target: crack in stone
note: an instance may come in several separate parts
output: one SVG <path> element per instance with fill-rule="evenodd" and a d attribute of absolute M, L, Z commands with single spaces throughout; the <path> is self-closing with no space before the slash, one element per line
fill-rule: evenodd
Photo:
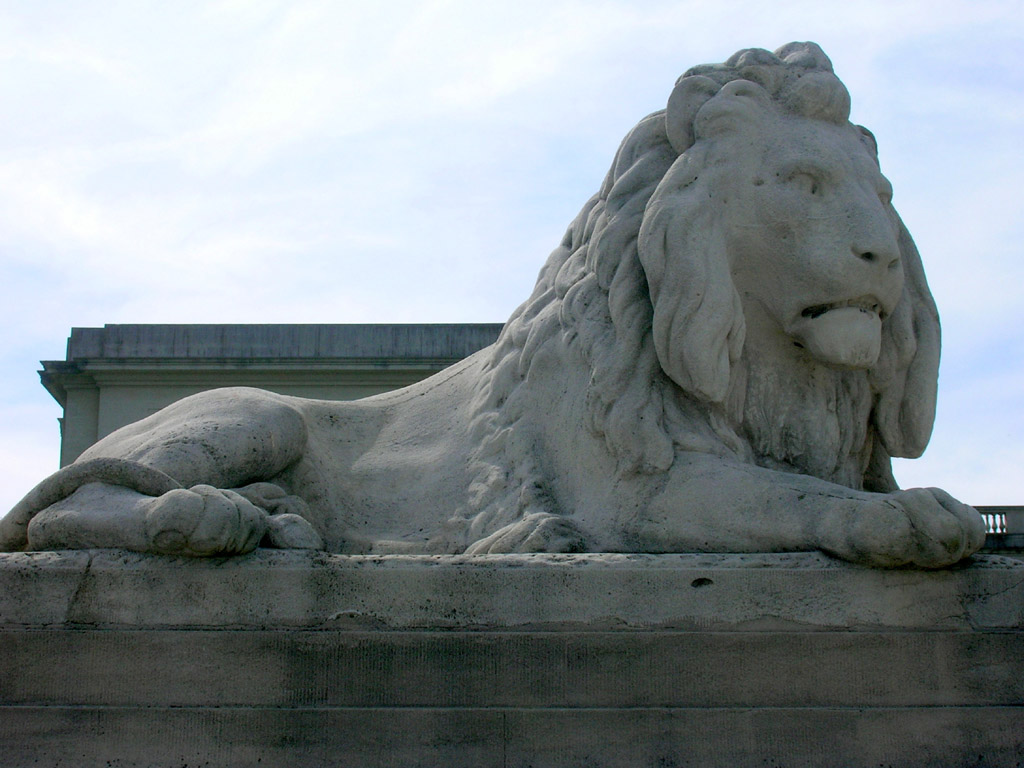
<path fill-rule="evenodd" d="M 77 607 L 84 589 L 91 572 L 91 568 L 94 558 L 94 553 L 89 550 L 84 570 L 80 576 L 74 592 L 69 601 L 67 610 L 64 621 L 65 624 L 76 623 L 74 617 L 77 611 Z"/>
<path fill-rule="evenodd" d="M 1024 583 L 1024 578 L 1020 579 L 1009 586 L 1004 588 L 992 591 L 983 591 L 976 593 L 979 596 L 987 598 L 990 597 L 994 597 L 1003 594 L 1019 587 Z"/>

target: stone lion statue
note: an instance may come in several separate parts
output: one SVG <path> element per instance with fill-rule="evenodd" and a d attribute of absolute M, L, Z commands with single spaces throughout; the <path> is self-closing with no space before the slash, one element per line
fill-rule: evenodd
<path fill-rule="evenodd" d="M 0 550 L 119 547 L 148 552 L 202 555 L 245 553 L 258 545 L 321 548 L 340 553 L 677 552 L 763 552 L 816 550 L 872 566 L 944 567 L 974 553 L 985 540 L 980 514 L 938 489 L 898 490 L 889 458 L 920 456 L 931 433 L 939 356 L 939 324 L 916 248 L 891 203 L 891 185 L 880 172 L 873 135 L 849 122 L 849 95 L 816 44 L 794 42 L 775 51 L 743 49 L 723 64 L 694 67 L 678 80 L 665 109 L 646 117 L 626 136 L 599 191 L 588 201 L 542 269 L 533 294 L 510 318 L 496 343 L 433 377 L 402 390 L 351 402 L 316 401 L 238 388 L 200 393 L 108 436 L 36 488 L 0 522 Z"/>

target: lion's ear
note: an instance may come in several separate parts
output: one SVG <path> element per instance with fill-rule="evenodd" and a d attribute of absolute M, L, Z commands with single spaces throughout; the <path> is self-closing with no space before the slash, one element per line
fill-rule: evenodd
<path fill-rule="evenodd" d="M 733 284 L 726 254 L 725 240 L 710 211 L 697 200 L 688 200 L 685 179 L 693 174 L 692 159 L 684 155 L 666 175 L 647 208 L 639 234 L 638 249 L 650 291 L 653 308 L 653 340 L 663 371 L 684 390 L 705 402 L 721 403 L 727 397 L 733 365 L 739 360 L 745 336 L 745 323 L 740 298 Z M 662 186 L 674 191 L 660 194 Z"/>
<path fill-rule="evenodd" d="M 876 386 L 880 391 L 874 414 L 875 427 L 888 454 L 897 457 L 915 458 L 923 453 L 931 434 L 935 412 L 940 351 L 940 328 L 938 314 L 926 280 L 919 253 L 908 231 L 900 219 L 899 224 L 899 244 L 905 277 L 903 297 L 884 325 L 881 355 L 872 375 Z"/>

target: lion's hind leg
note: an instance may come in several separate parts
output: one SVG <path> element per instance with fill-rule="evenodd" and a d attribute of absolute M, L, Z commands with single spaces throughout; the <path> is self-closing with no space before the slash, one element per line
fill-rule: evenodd
<path fill-rule="evenodd" d="M 262 542 L 278 548 L 321 549 L 324 543 L 305 518 L 310 515 L 304 502 L 270 483 L 256 483 L 236 491 L 198 484 L 187 490 L 168 475 L 140 463 L 124 459 L 104 458 L 83 461 L 64 468 L 37 485 L 0 523 L 0 551 L 100 548 L 123 548 L 136 551 L 197 556 L 240 554 L 249 552 Z"/>
<path fill-rule="evenodd" d="M 36 486 L 0 523 L 0 549 L 8 551 L 57 549 L 122 548 L 145 552 L 194 555 L 235 554 L 251 551 L 269 530 L 268 514 L 237 493 L 200 485 L 186 490 L 174 479 L 156 469 L 133 461 L 107 457 L 76 463 L 62 469 Z"/>
<path fill-rule="evenodd" d="M 302 457 L 307 441 L 307 429 L 304 416 L 291 400 L 269 392 L 248 388 L 227 388 L 202 392 L 178 401 L 142 420 L 118 429 L 86 450 L 76 462 L 106 457 L 130 460 L 160 470 L 187 487 L 205 483 L 220 488 L 231 488 L 262 480 L 271 480 Z"/>

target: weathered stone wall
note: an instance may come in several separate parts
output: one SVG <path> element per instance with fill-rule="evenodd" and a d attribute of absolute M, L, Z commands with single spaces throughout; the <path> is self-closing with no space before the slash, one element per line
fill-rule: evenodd
<path fill-rule="evenodd" d="M 412 766 L 676 766 L 1019 765 L 1024 753 L 1024 563 L 991 555 L 945 571 L 880 571 L 851 566 L 817 555 L 541 555 L 413 557 L 352 557 L 261 550 L 246 558 L 194 560 L 94 551 L 0 555 L 0 765 L 58 766 L 305 765 Z"/>

